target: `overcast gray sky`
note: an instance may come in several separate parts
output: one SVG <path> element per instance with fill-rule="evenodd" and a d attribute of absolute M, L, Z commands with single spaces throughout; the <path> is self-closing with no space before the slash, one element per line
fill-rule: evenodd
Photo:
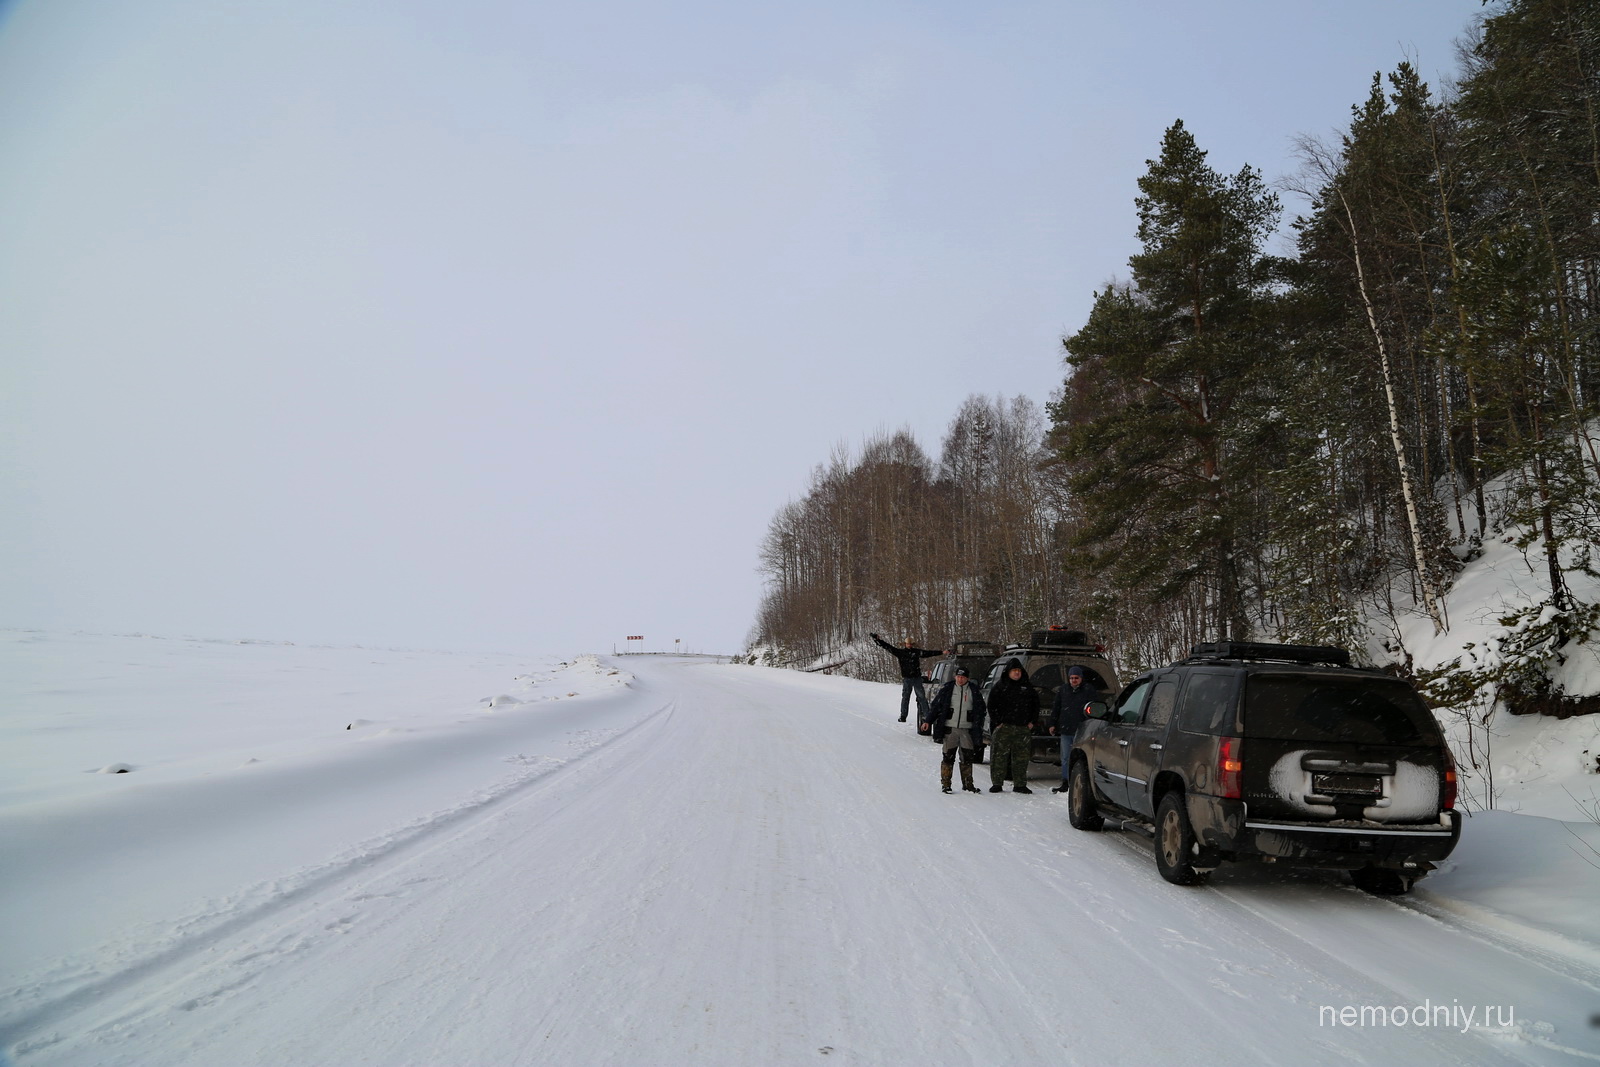
<path fill-rule="evenodd" d="M 837 444 L 907 425 L 932 452 L 961 399 L 979 391 L 1045 399 L 1061 380 L 1060 343 L 1134 248 L 1133 185 L 1173 119 L 1182 118 L 1221 171 L 1254 163 L 1272 180 L 1293 168 L 1292 138 L 1341 126 L 1373 75 L 1410 56 L 1436 86 L 1479 0 L 1254 0 L 1009 3 L 693 0 L 678 3 L 307 0 L 0 0 L 0 626 L 556 652 L 603 650 L 635 633 L 654 648 L 736 649 L 761 595 L 756 550 L 770 518 Z"/>

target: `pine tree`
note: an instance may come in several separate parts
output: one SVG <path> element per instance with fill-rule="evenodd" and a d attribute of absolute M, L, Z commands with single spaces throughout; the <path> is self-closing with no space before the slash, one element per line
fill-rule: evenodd
<path fill-rule="evenodd" d="M 1550 592 L 1544 600 L 1502 620 L 1510 634 L 1500 656 L 1503 683 L 1512 702 L 1541 706 L 1561 697 L 1551 691 L 1547 676 L 1572 645 L 1590 640 L 1600 620 L 1600 607 L 1576 599 L 1567 573 L 1596 574 L 1600 533 L 1600 450 L 1591 425 L 1600 411 L 1600 173 L 1600 7 L 1571 0 L 1513 0 L 1485 22 L 1456 106 L 1463 125 L 1463 149 L 1477 182 L 1482 217 L 1466 249 L 1454 298 L 1467 325 L 1462 364 L 1497 387 L 1481 406 L 1487 433 L 1483 462 L 1508 480 L 1501 523 L 1519 530 L 1521 546 L 1539 551 Z"/>
<path fill-rule="evenodd" d="M 1098 292 L 1085 327 L 1064 342 L 1075 378 L 1090 378 L 1076 405 L 1057 405 L 1051 442 L 1076 494 L 1088 497 L 1088 512 L 1074 539 L 1096 566 L 1111 574 L 1115 585 L 1157 602 L 1194 593 L 1204 604 L 1203 628 L 1224 636 L 1245 637 L 1250 630 L 1243 556 L 1257 548 L 1248 537 L 1250 484 L 1258 472 L 1238 446 L 1249 432 L 1261 386 L 1270 376 L 1262 352 L 1270 266 L 1261 249 L 1277 218 L 1278 202 L 1252 167 L 1226 178 L 1205 163 L 1206 156 L 1180 121 L 1165 132 L 1159 158 L 1149 162 L 1136 202 L 1142 251 L 1130 259 L 1132 282 Z"/>

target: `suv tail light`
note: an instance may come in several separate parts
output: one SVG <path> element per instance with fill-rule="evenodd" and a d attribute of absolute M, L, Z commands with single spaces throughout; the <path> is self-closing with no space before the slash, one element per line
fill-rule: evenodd
<path fill-rule="evenodd" d="M 1442 750 L 1444 759 L 1444 770 L 1441 794 L 1441 810 L 1450 810 L 1454 808 L 1458 798 L 1458 785 L 1456 764 L 1447 746 L 1443 746 Z"/>
<path fill-rule="evenodd" d="M 1228 799 L 1242 799 L 1242 770 L 1241 739 L 1232 737 L 1220 737 L 1217 771 L 1217 796 Z"/>

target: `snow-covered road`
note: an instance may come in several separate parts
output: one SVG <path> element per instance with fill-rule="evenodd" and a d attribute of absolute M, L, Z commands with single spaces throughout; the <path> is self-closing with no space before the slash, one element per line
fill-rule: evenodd
<path fill-rule="evenodd" d="M 1574 1063 L 1600 1059 L 1600 957 L 1579 941 L 1523 938 L 1455 914 L 1425 891 L 1403 902 L 1366 897 L 1334 875 L 1223 868 L 1208 887 L 1181 890 L 1158 879 L 1147 845 L 1136 834 L 1073 832 L 1043 763 L 1034 795 L 940 793 L 935 747 L 894 720 L 898 687 L 684 659 L 618 660 L 636 676 L 630 688 L 526 711 L 431 753 L 440 764 L 488 759 L 501 775 L 451 799 L 415 745 L 405 775 L 305 773 L 305 789 L 336 780 L 342 793 L 264 810 L 241 798 L 224 817 L 164 821 L 159 863 L 121 857 L 137 874 L 123 893 L 179 864 L 210 882 L 211 910 L 143 937 L 56 933 L 77 963 L 49 962 L 38 945 L 0 1009 L 4 1038 L 17 1064 L 439 1064 L 1130 1063 Z M 41 825 L 0 821 L 30 873 L 22 895 L 31 908 L 66 893 L 64 912 L 93 928 L 99 920 L 81 862 L 49 844 L 60 812 Z M 285 870 L 262 880 L 260 871 L 198 874 L 231 824 Z M 145 807 L 219 801 L 224 787 L 172 784 L 137 802 L 103 833 L 126 836 Z M 384 831 L 343 821 L 340 810 L 391 813 Z M 415 811 L 403 799 L 412 780 L 426 799 Z M 555 745 L 587 736 L 577 757 Z M 96 855 L 119 858 L 110 839 Z"/>

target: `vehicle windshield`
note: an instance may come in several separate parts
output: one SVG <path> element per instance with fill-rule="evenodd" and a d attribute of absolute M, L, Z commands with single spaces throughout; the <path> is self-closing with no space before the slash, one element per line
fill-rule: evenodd
<path fill-rule="evenodd" d="M 1386 745 L 1415 745 L 1435 742 L 1439 736 L 1437 724 L 1414 690 L 1401 680 L 1365 676 L 1339 677 L 1254 674 L 1248 679 L 1245 696 L 1245 730 L 1248 735 L 1281 740 Z"/>

